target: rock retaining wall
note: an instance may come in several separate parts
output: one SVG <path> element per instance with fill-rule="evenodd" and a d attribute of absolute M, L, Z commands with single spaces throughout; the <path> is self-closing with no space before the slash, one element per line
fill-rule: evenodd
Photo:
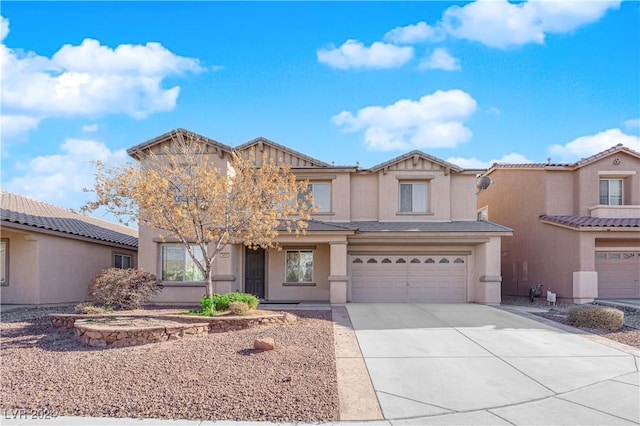
<path fill-rule="evenodd" d="M 74 329 L 74 334 L 79 341 L 90 346 L 99 347 L 121 347 L 147 344 L 192 337 L 199 337 L 209 333 L 235 331 L 254 327 L 281 324 L 289 324 L 294 322 L 298 319 L 292 314 L 280 312 L 262 313 L 245 316 L 230 316 L 208 317 L 169 314 L 165 315 L 143 314 L 132 315 L 116 314 L 91 315 L 81 314 L 50 314 L 51 325 L 55 328 L 61 328 Z M 136 318 L 140 320 L 153 319 L 155 325 L 145 326 L 138 326 L 135 322 Z M 125 317 L 135 325 L 116 325 L 119 318 Z"/>

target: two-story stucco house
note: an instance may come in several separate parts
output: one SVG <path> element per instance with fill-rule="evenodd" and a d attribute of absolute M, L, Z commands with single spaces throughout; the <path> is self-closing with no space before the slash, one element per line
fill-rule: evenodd
<path fill-rule="evenodd" d="M 260 137 L 234 148 L 180 128 L 128 149 L 129 155 L 138 160 L 145 158 L 140 153 L 149 150 L 159 153 L 176 137 L 195 136 L 205 144 L 219 167 L 225 167 L 232 152 L 252 149 L 275 160 L 282 159 L 301 180 L 308 180 L 318 208 L 304 236 L 282 233 L 278 236 L 279 250 L 252 250 L 239 245 L 230 247 L 219 254 L 214 264 L 216 292 L 243 291 L 255 294 L 265 301 L 378 302 L 471 302 L 500 304 L 500 237 L 511 235 L 509 228 L 476 219 L 476 186 L 477 170 L 466 170 L 421 152 L 414 151 L 368 169 L 352 166 L 337 166 L 328 164 Z M 193 269 L 185 249 L 178 244 L 162 242 L 159 230 L 140 225 L 139 233 L 139 266 L 163 279 L 164 290 L 154 301 L 169 303 L 196 302 L 205 292 L 204 283 L 187 270 Z"/>
<path fill-rule="evenodd" d="M 503 295 L 526 295 L 533 284 L 543 284 L 543 291 L 550 290 L 563 299 L 580 303 L 588 303 L 597 298 L 640 298 L 640 153 L 621 145 L 612 148 L 572 164 L 496 164 L 485 174 L 494 182 L 478 196 L 479 215 L 514 229 L 514 236 L 503 239 L 502 252 Z"/>

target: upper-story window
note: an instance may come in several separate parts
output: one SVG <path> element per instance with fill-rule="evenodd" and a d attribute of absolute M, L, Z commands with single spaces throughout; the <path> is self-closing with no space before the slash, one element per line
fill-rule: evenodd
<path fill-rule="evenodd" d="M 427 213 L 427 183 L 404 183 L 400 183 L 400 203 L 399 210 L 403 213 Z"/>
<path fill-rule="evenodd" d="M 313 196 L 315 205 L 317 208 L 317 213 L 327 213 L 331 212 L 331 183 L 309 183 L 307 193 L 310 192 Z M 306 194 L 303 193 L 298 195 L 299 198 L 303 198 Z"/>
<path fill-rule="evenodd" d="M 600 179 L 599 202 L 600 205 L 623 205 L 623 179 Z"/>

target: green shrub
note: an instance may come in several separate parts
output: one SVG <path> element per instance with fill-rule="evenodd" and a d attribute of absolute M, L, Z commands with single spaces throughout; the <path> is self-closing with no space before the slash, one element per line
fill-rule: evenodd
<path fill-rule="evenodd" d="M 229 312 L 233 315 L 243 316 L 248 314 L 250 310 L 250 309 L 247 303 L 239 301 L 234 301 L 229 304 Z"/>
<path fill-rule="evenodd" d="M 587 328 L 608 330 L 612 331 L 619 330 L 624 324 L 624 312 L 614 308 L 589 305 L 590 306 L 577 306 L 570 309 L 569 312 L 568 320 L 577 326 Z"/>
<path fill-rule="evenodd" d="M 94 278 L 89 286 L 89 295 L 96 304 L 117 309 L 136 309 L 140 307 L 141 303 L 147 300 L 162 289 L 157 278 L 152 274 L 141 270 L 131 269 L 108 268 L 98 273 Z"/>
<path fill-rule="evenodd" d="M 230 292 L 223 294 L 215 294 L 213 300 L 213 304 L 216 311 L 225 311 L 229 310 L 230 303 L 238 301 L 239 302 L 243 302 L 247 305 L 249 309 L 254 309 L 258 306 L 259 300 L 256 296 L 250 294 L 237 292 Z"/>
<path fill-rule="evenodd" d="M 75 306 L 75 312 L 81 314 L 102 314 L 113 311 L 111 307 L 107 307 L 97 306 L 90 302 L 84 302 Z"/>
<path fill-rule="evenodd" d="M 205 295 L 203 295 L 200 300 L 200 309 L 197 313 L 200 315 L 209 316 L 213 316 L 215 313 L 215 311 L 212 298 Z"/>

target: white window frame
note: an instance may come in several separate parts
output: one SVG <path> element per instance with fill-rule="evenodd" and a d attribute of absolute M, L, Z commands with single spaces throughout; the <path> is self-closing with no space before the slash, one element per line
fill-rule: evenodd
<path fill-rule="evenodd" d="M 618 205 L 624 205 L 624 180 L 619 178 L 599 178 L 599 205 L 609 205 L 613 206 Z M 617 197 L 616 195 L 612 195 L 611 186 L 611 182 L 617 182 L 620 186 L 619 203 L 615 202 L 614 204 L 612 201 L 612 197 Z M 603 194 L 603 184 L 605 181 L 607 183 L 606 188 L 606 194 Z M 604 204 L 603 201 L 607 201 Z M 606 197 L 606 200 L 603 199 Z"/>
<path fill-rule="evenodd" d="M 162 244 L 160 247 L 160 272 L 161 280 L 165 282 L 204 282 L 204 277 L 199 269 L 189 254 L 186 247 L 180 244 Z M 170 261 L 183 262 L 181 274 L 173 277 L 165 272 L 167 272 L 166 263 L 164 263 Z M 172 259 L 166 260 L 165 257 L 166 253 L 171 250 L 175 252 L 181 250 L 183 258 L 181 259 Z M 191 249 L 201 253 L 199 246 L 191 244 Z"/>
<path fill-rule="evenodd" d="M 0 241 L 0 268 L 3 268 L 0 272 L 0 286 L 9 286 L 9 238 L 2 238 Z"/>
<path fill-rule="evenodd" d="M 306 249 L 289 249 L 285 251 L 285 283 L 290 284 L 306 284 L 313 283 L 314 271 L 314 250 Z M 290 254 L 298 254 L 297 263 L 296 267 L 299 268 L 297 272 L 295 281 L 289 274 L 290 264 Z M 311 259 L 311 263 L 310 267 L 308 266 L 301 267 L 301 263 L 303 260 L 302 254 L 310 255 Z M 310 272 L 309 276 L 307 278 L 307 272 Z"/>
<path fill-rule="evenodd" d="M 113 264 L 115 268 L 124 269 L 129 269 L 133 268 L 133 259 L 131 255 L 122 253 L 114 253 L 114 260 Z M 125 259 L 128 259 L 128 266 L 124 267 Z M 117 259 L 120 258 L 120 266 L 117 265 Z"/>
<path fill-rule="evenodd" d="M 398 211 L 402 214 L 409 214 L 413 213 L 424 214 L 428 213 L 429 209 L 428 196 L 428 183 L 424 181 L 400 181 L 398 189 Z M 411 199 L 410 201 L 411 205 L 410 210 L 404 209 L 403 202 L 403 186 L 411 186 Z M 422 196 L 423 206 L 418 205 L 420 200 Z"/>
<path fill-rule="evenodd" d="M 315 213 L 332 213 L 331 202 L 331 196 L 332 186 L 330 182 L 310 182 L 307 187 L 307 191 L 298 195 L 299 199 L 304 197 L 306 194 L 310 193 L 313 195 L 314 205 L 317 209 Z M 325 188 L 327 200 L 319 200 L 320 197 L 318 197 L 320 187 Z"/>

